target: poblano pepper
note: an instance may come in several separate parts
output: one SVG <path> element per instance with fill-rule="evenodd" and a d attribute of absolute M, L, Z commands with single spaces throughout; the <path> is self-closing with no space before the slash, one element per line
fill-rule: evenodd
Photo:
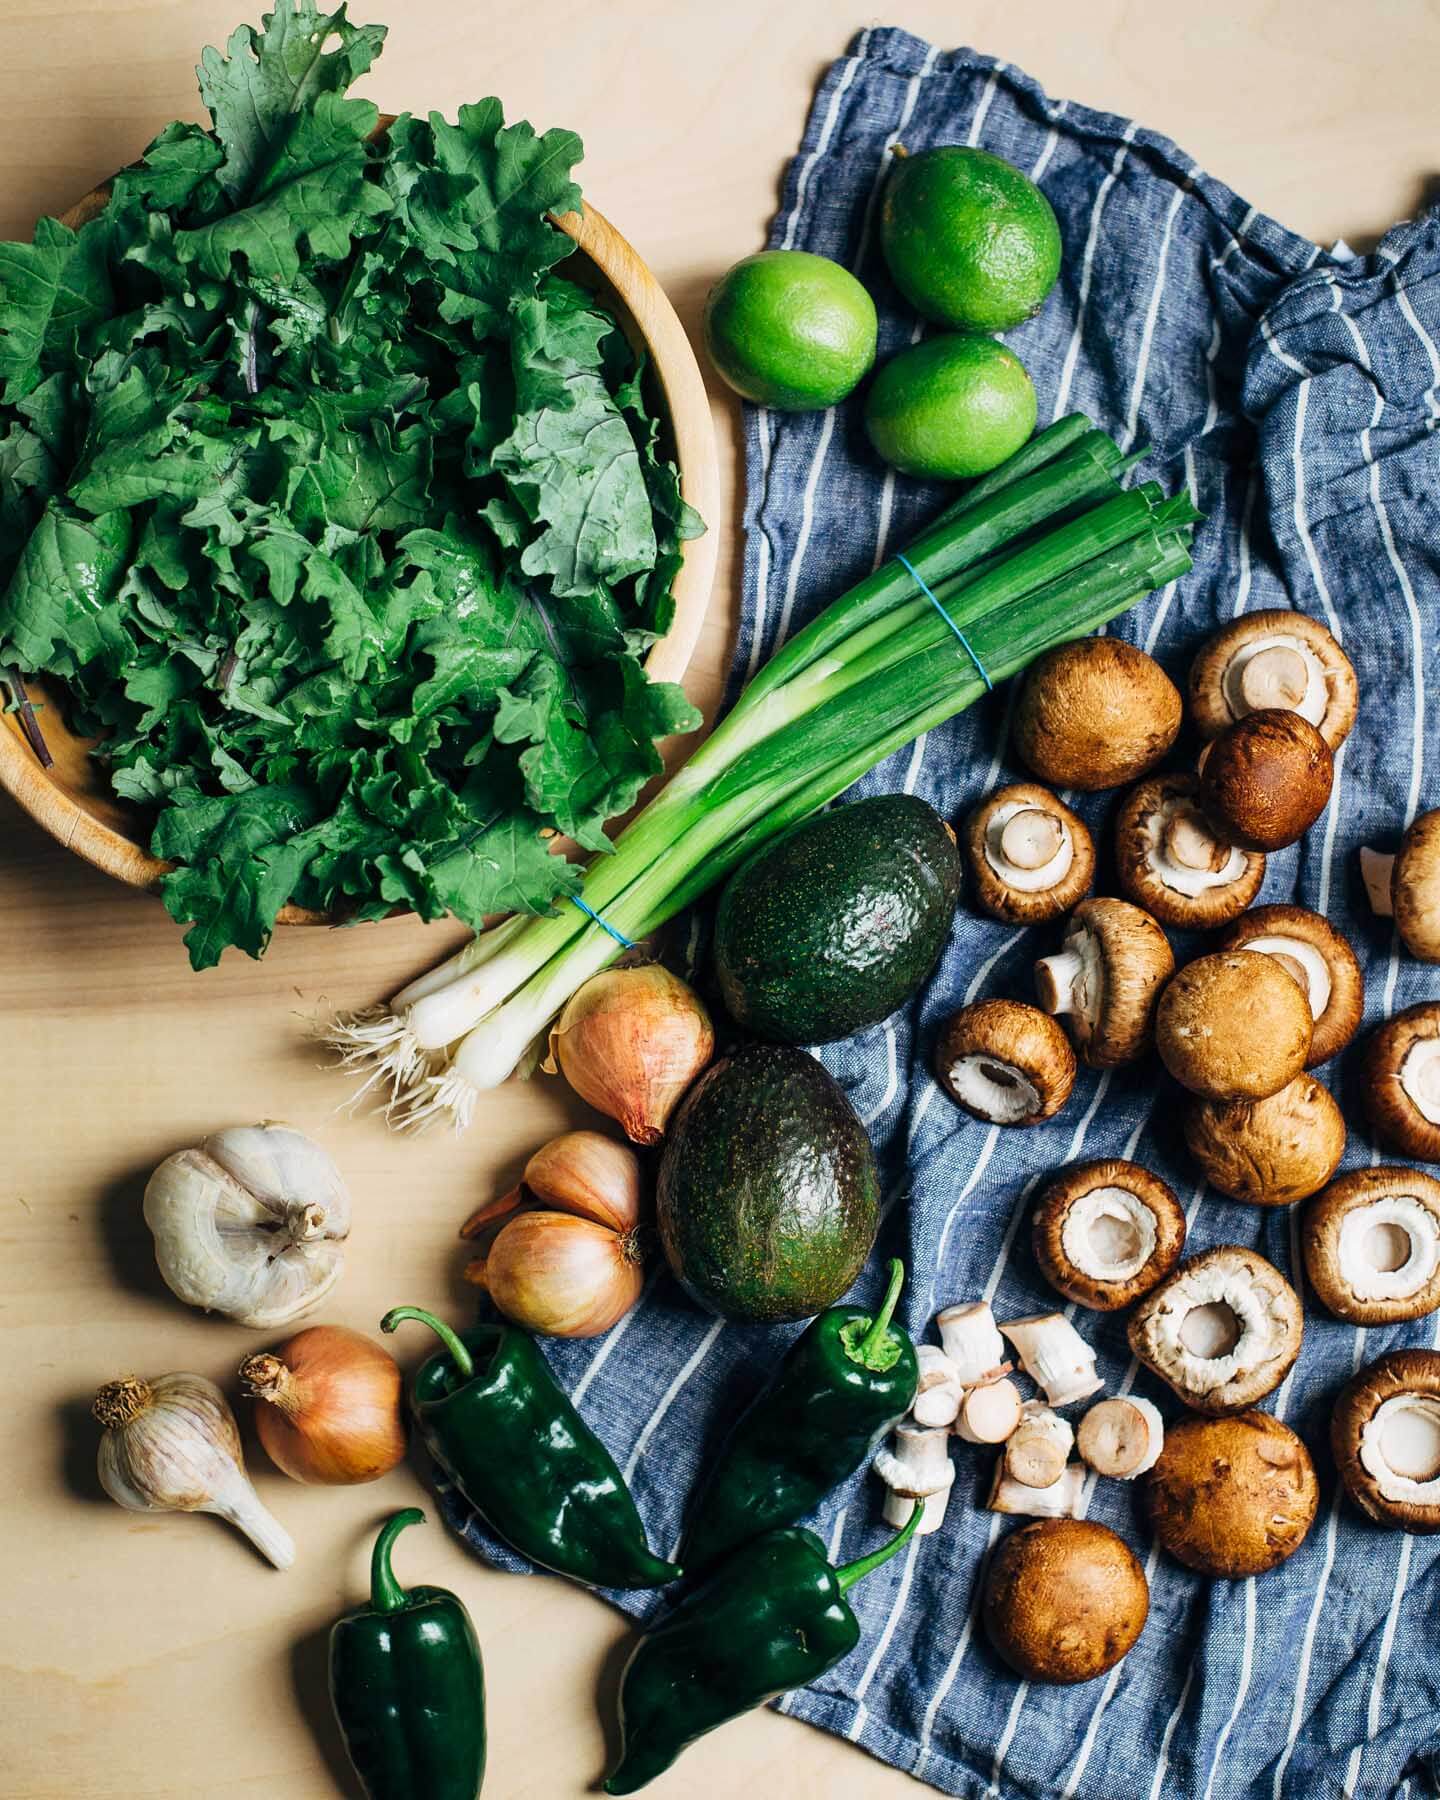
<path fill-rule="evenodd" d="M 380 1531 L 372 1555 L 371 1603 L 340 1618 L 330 1636 L 330 1687 L 332 1702 L 354 1769 L 369 1800 L 476 1800 L 482 1786 L 486 1757 L 485 1690 L 480 1650 L 468 1612 L 455 1594 L 438 1587 L 401 1588 L 391 1570 L 391 1547 L 400 1530 L 424 1521 L 424 1513 L 412 1507 L 393 1514 Z"/>
<path fill-rule="evenodd" d="M 626 1589 L 658 1586 L 680 1577 L 681 1569 L 651 1553 L 635 1503 L 615 1462 L 560 1387 L 534 1338 L 514 1326 L 485 1324 L 459 1335 L 429 1312 L 403 1305 L 386 1314 L 381 1328 L 389 1334 L 404 1319 L 420 1321 L 437 1334 L 445 1348 L 422 1364 L 411 1385 L 411 1406 L 422 1437 L 432 1457 L 491 1528 L 531 1562 L 589 1586 Z"/>
<path fill-rule="evenodd" d="M 903 1264 L 894 1259 L 883 1305 L 874 1316 L 855 1306 L 835 1306 L 816 1317 L 788 1351 L 774 1379 L 737 1424 L 692 1518 L 681 1554 L 688 1567 L 698 1570 L 759 1533 L 799 1520 L 870 1457 L 882 1437 L 913 1406 L 918 1382 L 917 1358 L 909 1335 L 891 1322 L 904 1277 Z"/>
<path fill-rule="evenodd" d="M 817 1680 L 857 1647 L 861 1626 L 844 1596 L 851 1586 L 895 1555 L 915 1532 L 924 1508 L 918 1502 L 905 1526 L 888 1543 L 858 1561 L 836 1568 L 829 1562 L 823 1542 L 808 1529 L 789 1527 L 768 1532 L 722 1561 L 705 1584 L 640 1639 L 624 1670 L 620 1692 L 622 1755 L 603 1787 L 611 1795 L 630 1795 L 667 1770 L 685 1748 L 707 1732 L 792 1689 Z"/>

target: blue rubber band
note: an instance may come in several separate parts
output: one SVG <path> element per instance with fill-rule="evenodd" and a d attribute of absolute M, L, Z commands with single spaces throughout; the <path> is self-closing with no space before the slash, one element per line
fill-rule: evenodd
<path fill-rule="evenodd" d="M 635 943 L 611 925 L 582 899 L 572 893 L 570 897 L 574 903 L 619 944 L 626 948 L 636 948 Z"/>
<path fill-rule="evenodd" d="M 948 626 L 967 654 L 983 679 L 988 690 L 993 692 L 994 685 L 988 672 L 968 640 L 923 578 L 904 554 L 896 552 L 895 559 L 908 572 L 919 588 Z"/>

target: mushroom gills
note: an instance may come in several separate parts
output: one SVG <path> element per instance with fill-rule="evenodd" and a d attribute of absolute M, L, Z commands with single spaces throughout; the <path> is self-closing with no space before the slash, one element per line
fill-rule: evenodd
<path fill-rule="evenodd" d="M 1341 1220 L 1338 1241 L 1338 1258 L 1343 1278 L 1357 1301 L 1405 1300 L 1428 1286 L 1440 1264 L 1440 1235 L 1434 1213 L 1411 1195 L 1391 1195 L 1351 1208 Z"/>
<path fill-rule="evenodd" d="M 1269 955 L 1290 973 L 1306 991 L 1313 1019 L 1319 1020 L 1329 1005 L 1332 988 L 1332 980 L 1329 964 L 1315 945 L 1294 937 L 1280 935 L 1246 939 L 1241 947 L 1245 950 Z"/>
<path fill-rule="evenodd" d="M 1158 1239 L 1155 1214 L 1131 1190 L 1110 1186 L 1093 1189 L 1079 1197 L 1068 1209 L 1062 1230 L 1062 1246 L 1067 1259 L 1081 1274 L 1102 1282 L 1123 1282 L 1132 1279 L 1152 1259 Z"/>
<path fill-rule="evenodd" d="M 1245 852 L 1215 840 L 1199 809 L 1190 799 L 1183 797 L 1176 799 L 1167 798 L 1147 822 L 1147 866 L 1166 887 L 1192 898 L 1242 879 L 1248 867 Z"/>
<path fill-rule="evenodd" d="M 1053 814 L 1024 801 L 1011 801 L 997 807 L 985 826 L 985 859 L 997 876 L 1013 889 L 1028 892 L 1044 892 L 1064 879 L 1074 862 L 1074 848 L 1070 833 L 1063 821 Z"/>
<path fill-rule="evenodd" d="M 1060 952 L 1036 962 L 1035 974 L 1040 1004 L 1049 1014 L 1078 1014 L 1093 1029 L 1100 1013 L 1104 984 L 1104 961 L 1097 933 L 1083 927 L 1067 937 Z"/>
<path fill-rule="evenodd" d="M 994 1056 L 977 1053 L 961 1057 L 950 1066 L 950 1082 L 956 1094 L 967 1105 L 996 1124 L 1011 1124 L 1038 1114 L 1043 1104 L 1038 1088 L 1023 1070 Z"/>
<path fill-rule="evenodd" d="M 1364 1425 L 1359 1452 L 1360 1462 L 1375 1480 L 1382 1497 L 1392 1501 L 1424 1506 L 1440 1505 L 1440 1399 L 1428 1394 L 1404 1393 L 1387 1398 Z"/>
<path fill-rule="evenodd" d="M 1232 1272 L 1215 1265 L 1181 1274 L 1161 1328 L 1177 1374 L 1189 1390 L 1206 1394 L 1224 1386 L 1243 1371 L 1270 1359 L 1274 1352 L 1275 1332 L 1270 1309 L 1258 1289 Z"/>
<path fill-rule="evenodd" d="M 1221 685 L 1228 709 L 1237 719 L 1253 711 L 1272 708 L 1295 711 L 1318 728 L 1329 705 L 1329 686 L 1326 671 L 1310 645 L 1297 636 L 1280 632 L 1243 643 L 1226 666 Z"/>
<path fill-rule="evenodd" d="M 1417 1039 L 1406 1053 L 1399 1071 L 1400 1084 L 1409 1101 L 1428 1123 L 1440 1126 L 1440 1038 Z"/>

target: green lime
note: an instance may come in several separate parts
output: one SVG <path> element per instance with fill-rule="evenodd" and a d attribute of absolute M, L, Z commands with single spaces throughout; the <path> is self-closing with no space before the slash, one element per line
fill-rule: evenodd
<path fill-rule="evenodd" d="M 874 363 L 877 329 L 876 309 L 868 292 L 848 270 L 830 259 L 801 251 L 773 250 L 752 255 L 735 264 L 711 289 L 703 316 L 706 345 L 716 370 L 744 399 L 781 410 L 800 411 L 829 407 L 850 393 Z"/>
<path fill-rule="evenodd" d="M 869 390 L 864 420 L 872 443 L 881 458 L 904 474 L 941 479 L 967 479 L 990 471 L 1021 447 L 1033 432 L 1037 414 L 1036 394 L 1024 366 L 1008 348 L 984 335 L 958 334 L 933 337 L 903 351 L 884 365 Z"/>
<path fill-rule="evenodd" d="M 1002 331 L 1036 314 L 1058 277 L 1062 243 L 1054 211 L 1042 192 L 1020 170 L 993 154 L 969 147 L 945 146 L 900 158 L 887 184 L 882 207 L 881 243 L 892 277 L 905 298 L 925 317 L 955 329 Z"/>

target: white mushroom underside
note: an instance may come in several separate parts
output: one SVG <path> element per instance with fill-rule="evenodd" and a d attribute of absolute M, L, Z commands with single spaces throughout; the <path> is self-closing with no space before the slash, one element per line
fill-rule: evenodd
<path fill-rule="evenodd" d="M 1324 717 L 1329 703 L 1329 686 L 1325 668 L 1311 646 L 1296 634 L 1277 633 L 1250 640 L 1239 647 L 1226 666 L 1222 680 L 1222 689 L 1230 714 L 1238 720 L 1254 709 L 1242 691 L 1246 665 L 1263 652 L 1275 649 L 1287 650 L 1298 656 L 1305 666 L 1306 684 L 1303 698 L 1292 709 L 1317 727 Z"/>
<path fill-rule="evenodd" d="M 1429 1123 L 1440 1124 L 1440 1037 L 1416 1041 L 1405 1055 L 1399 1073 L 1401 1086 L 1411 1103 Z"/>
<path fill-rule="evenodd" d="M 1404 1300 L 1421 1291 L 1433 1278 L 1440 1261 L 1440 1227 L 1433 1213 L 1412 1195 L 1391 1195 L 1352 1208 L 1342 1218 L 1338 1238 L 1338 1256 L 1341 1274 L 1356 1299 L 1363 1301 Z M 1403 1258 L 1390 1267 L 1394 1246 Z"/>
<path fill-rule="evenodd" d="M 1242 878 L 1246 871 L 1247 859 L 1243 852 L 1232 847 L 1220 869 L 1198 869 L 1187 867 L 1175 861 L 1167 854 L 1166 843 L 1172 820 L 1176 817 L 1193 811 L 1193 804 L 1187 800 L 1166 799 L 1146 822 L 1147 851 L 1145 860 L 1149 869 L 1167 888 L 1190 897 L 1228 886 Z"/>
<path fill-rule="evenodd" d="M 1330 968 L 1325 958 L 1315 945 L 1299 938 L 1282 935 L 1273 935 L 1246 940 L 1242 947 L 1246 950 L 1289 959 L 1304 971 L 1307 994 L 1313 1018 L 1319 1019 L 1329 1005 L 1332 988 Z"/>
<path fill-rule="evenodd" d="M 1422 1394 L 1400 1394 L 1384 1401 L 1363 1428 L 1359 1454 L 1361 1463 L 1376 1481 L 1381 1494 L 1389 1500 L 1417 1505 L 1440 1506 L 1440 1398 Z"/>
<path fill-rule="evenodd" d="M 1214 1266 L 1181 1274 L 1172 1290 L 1165 1310 L 1155 1320 L 1162 1359 L 1189 1390 L 1208 1394 L 1270 1359 L 1284 1314 L 1278 1296 L 1273 1303 L 1237 1270 Z M 1216 1354 L 1205 1340 L 1215 1324 L 1229 1314 L 1239 1335 Z M 1193 1314 L 1201 1314 L 1187 1333 L 1185 1329 Z"/>
<path fill-rule="evenodd" d="M 1037 868 L 1023 868 L 1009 860 L 1004 854 L 1001 841 L 1006 824 L 1020 812 L 1036 810 L 1031 802 L 1017 800 L 1004 803 L 996 808 L 986 824 L 984 850 L 986 862 L 998 877 L 1010 888 L 1026 892 L 1043 892 L 1055 886 L 1067 876 L 1073 863 L 1074 849 L 1070 831 L 1063 821 L 1053 815 L 1061 833 L 1060 847 L 1049 860 Z"/>
<path fill-rule="evenodd" d="M 1032 1117 L 1041 1110 L 1041 1097 L 1033 1081 L 1019 1067 L 984 1053 L 963 1056 L 950 1066 L 949 1079 L 955 1094 L 967 1105 L 995 1123 L 1008 1124 Z"/>
<path fill-rule="evenodd" d="M 1077 1198 L 1067 1211 L 1062 1231 L 1062 1248 L 1071 1265 L 1082 1274 L 1096 1280 L 1122 1282 L 1132 1279 L 1151 1260 L 1157 1242 L 1156 1216 L 1133 1191 L 1114 1186 L 1095 1188 Z"/>

